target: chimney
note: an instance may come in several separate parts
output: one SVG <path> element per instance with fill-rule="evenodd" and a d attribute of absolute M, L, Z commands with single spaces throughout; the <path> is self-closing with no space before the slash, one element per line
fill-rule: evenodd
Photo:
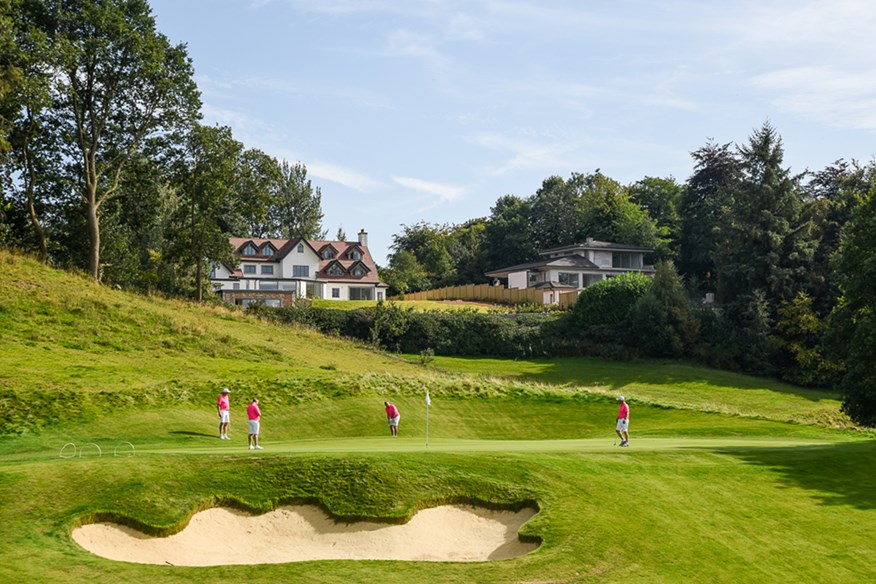
<path fill-rule="evenodd" d="M 364 248 L 368 248 L 368 234 L 363 228 L 358 234 L 358 239 L 359 245 Z"/>
<path fill-rule="evenodd" d="M 586 237 L 585 243 L 588 244 L 592 244 L 594 240 L 592 237 Z"/>

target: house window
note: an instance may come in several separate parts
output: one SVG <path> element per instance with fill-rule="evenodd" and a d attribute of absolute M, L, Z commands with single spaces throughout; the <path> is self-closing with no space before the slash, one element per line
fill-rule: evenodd
<path fill-rule="evenodd" d="M 299 253 L 303 253 L 304 251 L 304 247 L 303 243 L 299 243 L 297 247 L 297 252 Z"/>
<path fill-rule="evenodd" d="M 577 288 L 579 287 L 579 274 L 575 273 L 568 273 L 560 272 L 558 275 L 558 279 L 560 284 L 571 286 Z"/>
<path fill-rule="evenodd" d="M 274 250 L 272 246 L 268 245 L 266 245 L 262 250 L 262 254 L 269 257 L 274 255 Z"/>
<path fill-rule="evenodd" d="M 261 266 L 261 274 L 264 275 L 273 275 L 274 273 L 274 266 L 272 265 L 265 265 Z"/>
<path fill-rule="evenodd" d="M 350 300 L 373 300 L 373 288 L 350 288 Z"/>
<path fill-rule="evenodd" d="M 538 282 L 538 273 L 536 272 L 529 272 L 528 275 L 528 280 L 529 284 L 533 284 L 537 282 Z"/>
<path fill-rule="evenodd" d="M 278 290 L 279 286 L 277 281 L 268 281 L 264 280 L 260 282 L 259 289 L 262 290 Z"/>
<path fill-rule="evenodd" d="M 362 257 L 362 253 L 358 250 L 353 250 L 349 253 L 349 257 L 354 260 L 360 260 Z"/>
<path fill-rule="evenodd" d="M 245 256 L 255 256 L 257 253 L 255 246 L 250 243 L 248 243 L 243 249 L 242 254 Z"/>
<path fill-rule="evenodd" d="M 340 298 L 340 288 L 332 288 L 332 298 Z"/>
<path fill-rule="evenodd" d="M 362 277 L 365 273 L 364 269 L 360 266 L 358 266 L 353 269 L 352 274 L 357 277 Z"/>
<path fill-rule="evenodd" d="M 322 251 L 322 255 L 323 259 L 333 259 L 335 256 L 335 250 L 331 248 L 327 248 Z"/>
<path fill-rule="evenodd" d="M 642 253 L 626 252 L 612 252 L 612 268 L 639 269 L 642 267 Z"/>
<path fill-rule="evenodd" d="M 244 265 L 243 268 L 244 274 L 256 274 L 256 266 L 254 265 Z"/>
<path fill-rule="evenodd" d="M 305 265 L 293 265 L 293 277 L 309 277 L 309 266 Z"/>
<path fill-rule="evenodd" d="M 240 284 L 238 283 L 233 283 L 233 290 L 239 290 L 240 288 Z"/>
<path fill-rule="evenodd" d="M 336 264 L 332 264 L 325 272 L 330 276 L 342 276 L 343 272 L 342 268 Z"/>
<path fill-rule="evenodd" d="M 384 298 L 384 294 L 382 291 L 378 291 L 377 294 L 377 299 L 378 301 L 382 301 Z"/>

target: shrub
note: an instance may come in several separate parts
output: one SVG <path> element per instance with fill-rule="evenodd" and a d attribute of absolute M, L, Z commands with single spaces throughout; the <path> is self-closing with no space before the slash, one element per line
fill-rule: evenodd
<path fill-rule="evenodd" d="M 623 322 L 627 317 L 637 301 L 651 289 L 652 281 L 648 276 L 638 273 L 628 273 L 604 280 L 586 288 L 579 296 L 573 310 L 575 321 L 581 326 L 616 324 Z"/>

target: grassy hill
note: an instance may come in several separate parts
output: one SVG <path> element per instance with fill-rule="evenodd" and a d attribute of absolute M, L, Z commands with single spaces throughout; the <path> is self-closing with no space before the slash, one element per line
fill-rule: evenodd
<path fill-rule="evenodd" d="M 854 428 L 839 414 L 836 395 L 677 363 L 612 363 L 586 359 L 515 361 L 440 358 L 429 368 L 337 338 L 269 324 L 232 309 L 191 305 L 112 290 L 1 251 L 5 277 L 0 284 L 0 512 L 0 581 L 301 582 L 843 582 L 876 580 L 876 481 L 874 433 Z M 75 525 L 108 518 L 160 535 L 179 531 L 196 510 L 223 504 L 261 513 L 285 502 L 316 502 L 337 518 L 404 521 L 421 508 L 450 501 L 513 507 L 534 501 L 541 511 L 522 530 L 543 543 L 538 550 L 521 558 L 476 564 L 356 561 L 197 568 L 141 565 L 105 560 L 80 549 L 69 537 Z M 264 452 L 247 451 L 242 408 L 253 394 L 262 404 Z M 621 450 L 612 444 L 617 391 L 631 399 L 633 448 Z M 216 439 L 215 395 L 221 386 L 233 387 L 231 442 Z M 401 438 L 388 437 L 381 404 L 388 397 L 402 410 Z M 427 446 L 424 392 L 432 393 Z M 72 458 L 58 457 L 68 443 L 74 444 Z"/>

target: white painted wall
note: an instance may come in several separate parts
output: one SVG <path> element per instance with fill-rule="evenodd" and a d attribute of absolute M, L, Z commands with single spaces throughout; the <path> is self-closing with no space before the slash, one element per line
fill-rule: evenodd
<path fill-rule="evenodd" d="M 508 280 L 508 287 L 513 288 L 524 289 L 528 287 L 528 275 L 527 271 L 517 272 L 509 273 Z"/>

